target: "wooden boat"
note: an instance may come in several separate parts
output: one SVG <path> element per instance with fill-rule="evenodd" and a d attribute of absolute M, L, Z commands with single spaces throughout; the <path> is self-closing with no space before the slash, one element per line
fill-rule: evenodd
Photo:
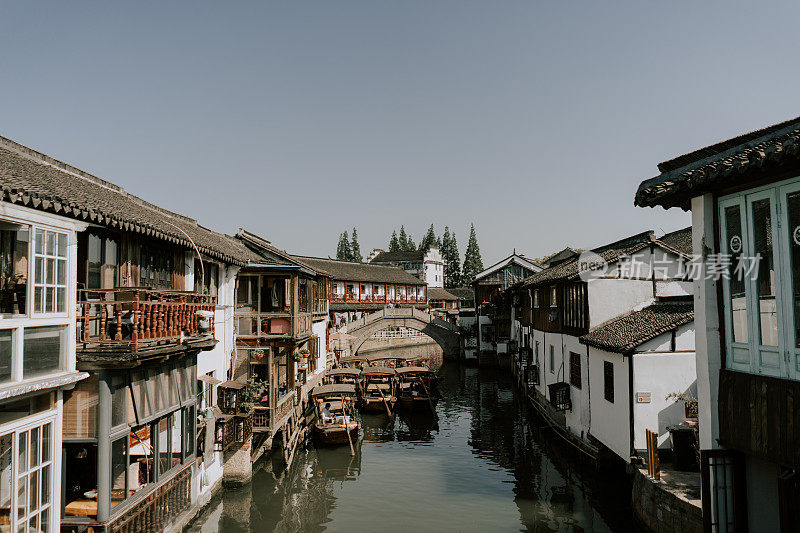
<path fill-rule="evenodd" d="M 410 410 L 410 411 L 419 410 L 427 410 L 435 414 L 435 406 L 439 399 L 439 395 L 435 387 L 437 380 L 435 373 L 427 367 L 409 367 L 400 368 L 396 370 L 399 382 L 398 393 L 397 409 Z"/>
<path fill-rule="evenodd" d="M 360 380 L 360 390 L 359 405 L 362 410 L 368 412 L 386 412 L 391 417 L 396 400 L 396 373 L 395 369 L 387 367 L 376 366 L 372 367 L 366 367 L 361 371 Z"/>
<path fill-rule="evenodd" d="M 379 354 L 370 354 L 366 356 L 368 364 L 375 366 L 393 368 L 404 366 L 405 364 L 406 357 L 401 355 Z"/>
<path fill-rule="evenodd" d="M 323 379 L 324 384 L 347 384 L 358 385 L 359 381 L 359 377 L 361 373 L 361 368 L 341 367 L 327 370 Z"/>
<path fill-rule="evenodd" d="M 315 405 L 316 418 L 312 429 L 313 437 L 318 445 L 333 445 L 350 444 L 351 453 L 354 453 L 354 443 L 358 439 L 360 428 L 360 422 L 354 409 L 356 389 L 355 385 L 349 384 L 328 384 L 315 387 L 310 393 Z M 323 416 L 325 408 L 330 413 L 330 417 Z"/>
<path fill-rule="evenodd" d="M 361 368 L 367 364 L 367 358 L 363 356 L 358 355 L 354 356 L 344 357 L 339 360 L 337 365 L 338 367 L 353 368 Z"/>

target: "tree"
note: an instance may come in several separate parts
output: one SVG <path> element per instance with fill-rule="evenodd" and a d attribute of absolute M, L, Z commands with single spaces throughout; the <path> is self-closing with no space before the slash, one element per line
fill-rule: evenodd
<path fill-rule="evenodd" d="M 352 261 L 353 256 L 352 251 L 350 240 L 347 232 L 346 231 L 340 235 L 339 243 L 337 247 L 337 260 L 346 261 Z"/>
<path fill-rule="evenodd" d="M 445 288 L 459 287 L 461 283 L 461 271 L 459 255 L 455 233 L 451 234 L 449 229 L 446 225 L 441 241 L 440 248 L 444 264 L 444 284 Z"/>
<path fill-rule="evenodd" d="M 408 251 L 409 243 L 409 239 L 407 235 L 405 230 L 404 225 L 401 225 L 400 233 L 398 243 L 399 241 L 400 251 Z"/>
<path fill-rule="evenodd" d="M 426 234 L 420 243 L 419 250 L 425 252 L 429 250 L 431 246 L 437 245 L 437 239 L 434 228 L 433 224 L 431 224 Z"/>
<path fill-rule="evenodd" d="M 474 224 L 471 224 L 470 234 L 464 258 L 462 278 L 462 282 L 466 284 L 471 283 L 475 276 L 483 270 L 483 265 L 479 247 L 477 240 Z"/>
<path fill-rule="evenodd" d="M 392 252 L 400 251 L 401 249 L 396 230 L 393 230 L 391 238 L 389 244 L 389 251 Z"/>
<path fill-rule="evenodd" d="M 357 231 L 355 226 L 352 231 L 352 238 L 350 262 L 363 263 L 363 257 L 360 250 L 360 246 L 358 240 Z"/>

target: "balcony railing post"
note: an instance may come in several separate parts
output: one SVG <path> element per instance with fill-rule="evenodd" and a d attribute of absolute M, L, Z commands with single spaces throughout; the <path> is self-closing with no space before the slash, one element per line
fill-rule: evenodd
<path fill-rule="evenodd" d="M 114 312 L 116 324 L 117 325 L 115 335 L 115 341 L 122 341 L 122 308 L 121 304 L 117 303 L 114 307 Z"/>
<path fill-rule="evenodd" d="M 107 313 L 106 305 L 102 303 L 100 305 L 100 324 L 99 337 L 100 341 L 105 341 L 106 337 Z"/>
<path fill-rule="evenodd" d="M 134 294 L 133 307 L 132 341 L 132 349 L 135 351 L 138 347 L 138 342 L 140 334 L 139 327 L 140 329 L 140 315 L 139 294 L 137 290 Z"/>
<path fill-rule="evenodd" d="M 88 342 L 90 338 L 89 325 L 89 313 L 90 307 L 88 303 L 83 304 L 83 327 L 84 325 L 83 334 L 83 340 Z"/>

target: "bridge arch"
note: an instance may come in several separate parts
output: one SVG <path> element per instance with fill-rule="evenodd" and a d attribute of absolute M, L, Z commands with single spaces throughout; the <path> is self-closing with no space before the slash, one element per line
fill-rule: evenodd
<path fill-rule="evenodd" d="M 402 327 L 422 332 L 433 340 L 441 347 L 446 358 L 458 357 L 460 349 L 460 335 L 458 327 L 418 309 L 410 308 L 387 308 L 367 315 L 358 321 L 350 323 L 347 328 L 347 333 L 354 337 L 350 342 L 350 353 L 355 354 L 359 349 L 373 334 L 390 327 Z"/>

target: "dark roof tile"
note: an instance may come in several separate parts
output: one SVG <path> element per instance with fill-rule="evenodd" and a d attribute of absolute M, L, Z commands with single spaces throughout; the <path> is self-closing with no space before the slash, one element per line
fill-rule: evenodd
<path fill-rule="evenodd" d="M 638 311 L 633 311 L 609 321 L 593 329 L 588 333 L 580 338 L 581 343 L 611 352 L 626 354 L 632 353 L 640 345 L 662 334 L 693 321 L 694 317 L 693 304 L 687 301 L 663 301 L 654 303 Z"/>

